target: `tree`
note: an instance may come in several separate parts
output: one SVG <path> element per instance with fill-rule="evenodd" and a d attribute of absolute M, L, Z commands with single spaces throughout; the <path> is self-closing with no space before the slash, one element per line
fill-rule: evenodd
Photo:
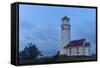
<path fill-rule="evenodd" d="M 54 57 L 55 59 L 59 57 L 59 52 L 60 54 L 59 50 L 55 56 L 54 54 Z"/>
<path fill-rule="evenodd" d="M 27 58 L 28 56 L 28 48 L 25 46 L 24 50 L 20 51 L 19 56 L 20 59 Z"/>
<path fill-rule="evenodd" d="M 19 55 L 20 55 L 21 58 L 26 59 L 36 59 L 38 55 L 40 55 L 41 54 L 39 50 L 38 49 L 35 44 L 31 43 L 29 43 L 27 48 L 27 46 L 26 46 L 23 51 L 21 51 Z"/>
<path fill-rule="evenodd" d="M 28 48 L 29 56 L 30 58 L 34 59 L 38 58 L 37 57 L 40 53 L 40 52 L 36 46 L 35 44 L 30 43 Z"/>

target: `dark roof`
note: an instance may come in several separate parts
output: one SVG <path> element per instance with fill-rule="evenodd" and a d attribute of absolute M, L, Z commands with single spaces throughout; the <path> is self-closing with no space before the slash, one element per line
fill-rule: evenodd
<path fill-rule="evenodd" d="M 68 42 L 70 43 L 63 48 L 69 47 L 80 46 L 82 46 L 85 40 L 86 39 L 80 39 L 79 40 L 75 40 Z M 87 44 L 86 43 L 86 45 L 87 45 Z"/>
<path fill-rule="evenodd" d="M 85 44 L 86 47 L 90 46 L 90 44 L 91 43 L 87 42 Z"/>
<path fill-rule="evenodd" d="M 69 21 L 70 19 L 66 16 L 65 15 L 62 19 L 62 21 L 66 20 Z"/>

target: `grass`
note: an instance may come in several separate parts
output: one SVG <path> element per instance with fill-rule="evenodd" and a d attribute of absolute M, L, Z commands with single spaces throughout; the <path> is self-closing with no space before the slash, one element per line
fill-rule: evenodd
<path fill-rule="evenodd" d="M 89 60 L 93 61 L 91 60 L 96 60 L 96 57 L 94 56 L 59 56 L 56 60 L 55 58 L 55 62 L 73 62 L 77 61 L 75 62 L 80 61 L 91 61 Z"/>
<path fill-rule="evenodd" d="M 29 63 L 34 64 L 41 64 L 54 63 L 61 63 L 65 62 L 63 63 L 68 62 L 66 63 L 71 62 L 76 62 L 89 61 L 95 61 L 96 60 L 96 56 L 68 56 L 60 55 L 59 57 L 55 58 L 43 58 L 32 60 L 34 59 L 25 59 L 19 60 L 20 64 L 25 64 Z"/>

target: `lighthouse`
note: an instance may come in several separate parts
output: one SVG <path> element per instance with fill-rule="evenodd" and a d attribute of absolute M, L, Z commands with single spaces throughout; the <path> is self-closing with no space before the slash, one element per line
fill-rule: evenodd
<path fill-rule="evenodd" d="M 61 44 L 60 51 L 60 55 L 65 55 L 66 54 L 66 50 L 64 48 L 70 41 L 70 19 L 66 16 L 65 16 L 60 20 L 62 21 L 61 28 Z"/>

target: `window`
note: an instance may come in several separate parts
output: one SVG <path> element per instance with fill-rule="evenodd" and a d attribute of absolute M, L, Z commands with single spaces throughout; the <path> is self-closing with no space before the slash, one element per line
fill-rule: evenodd
<path fill-rule="evenodd" d="M 79 48 L 77 46 L 77 54 L 79 54 Z"/>
<path fill-rule="evenodd" d="M 69 54 L 71 54 L 71 48 L 69 48 Z"/>

